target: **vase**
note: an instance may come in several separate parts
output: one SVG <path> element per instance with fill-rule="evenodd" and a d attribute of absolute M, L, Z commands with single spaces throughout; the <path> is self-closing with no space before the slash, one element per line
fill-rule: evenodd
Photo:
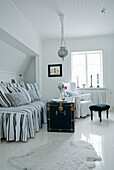
<path fill-rule="evenodd" d="M 64 91 L 60 91 L 60 99 L 64 100 Z"/>
<path fill-rule="evenodd" d="M 84 89 L 86 85 L 84 84 L 82 84 L 82 85 Z"/>

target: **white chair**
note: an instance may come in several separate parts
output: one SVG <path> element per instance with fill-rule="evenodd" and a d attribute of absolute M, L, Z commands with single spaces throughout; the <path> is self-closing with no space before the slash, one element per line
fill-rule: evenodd
<path fill-rule="evenodd" d="M 76 83 L 74 82 L 70 82 L 72 83 L 64 83 L 65 86 L 67 86 L 66 95 L 67 96 L 71 97 L 75 97 L 76 101 L 76 106 L 75 117 L 77 118 L 84 117 L 88 115 L 90 115 L 90 113 L 89 106 L 90 106 L 92 105 L 91 96 L 88 92 L 88 94 L 81 94 L 81 95 L 79 94 L 77 89 L 76 88 Z"/>

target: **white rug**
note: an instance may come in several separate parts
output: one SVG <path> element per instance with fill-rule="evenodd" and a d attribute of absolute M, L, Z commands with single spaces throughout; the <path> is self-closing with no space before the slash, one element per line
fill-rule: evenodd
<path fill-rule="evenodd" d="M 16 169 L 29 170 L 87 170 L 96 166 L 94 161 L 101 160 L 101 157 L 98 156 L 95 150 L 92 145 L 86 142 L 82 141 L 70 142 L 72 141 L 55 141 L 51 143 L 49 143 L 47 144 L 37 148 L 26 155 L 19 157 L 9 158 L 8 162 L 14 167 L 18 168 Z"/>

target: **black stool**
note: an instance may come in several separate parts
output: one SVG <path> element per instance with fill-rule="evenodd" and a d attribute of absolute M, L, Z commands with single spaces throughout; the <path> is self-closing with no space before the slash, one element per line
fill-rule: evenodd
<path fill-rule="evenodd" d="M 109 105 L 103 104 L 99 104 L 95 105 L 91 105 L 89 108 L 91 112 L 91 120 L 93 120 L 93 111 L 98 111 L 98 115 L 100 118 L 100 123 L 102 121 L 101 114 L 101 112 L 106 110 L 107 116 L 107 120 L 108 118 L 108 109 L 111 107 Z"/>

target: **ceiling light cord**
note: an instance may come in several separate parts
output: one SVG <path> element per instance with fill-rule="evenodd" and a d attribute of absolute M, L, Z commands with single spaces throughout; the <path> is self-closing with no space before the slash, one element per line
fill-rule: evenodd
<path fill-rule="evenodd" d="M 66 47 L 65 41 L 64 38 L 64 22 L 63 24 L 64 20 L 64 14 L 60 14 L 59 17 L 60 15 L 61 28 L 61 46 Z"/>
<path fill-rule="evenodd" d="M 63 25 L 64 15 L 63 14 L 59 14 L 61 25 L 61 41 L 60 48 L 58 52 L 58 56 L 62 58 L 63 61 L 65 56 L 66 57 L 68 53 L 68 51 L 67 51 L 65 42 L 64 37 L 64 23 Z"/>

